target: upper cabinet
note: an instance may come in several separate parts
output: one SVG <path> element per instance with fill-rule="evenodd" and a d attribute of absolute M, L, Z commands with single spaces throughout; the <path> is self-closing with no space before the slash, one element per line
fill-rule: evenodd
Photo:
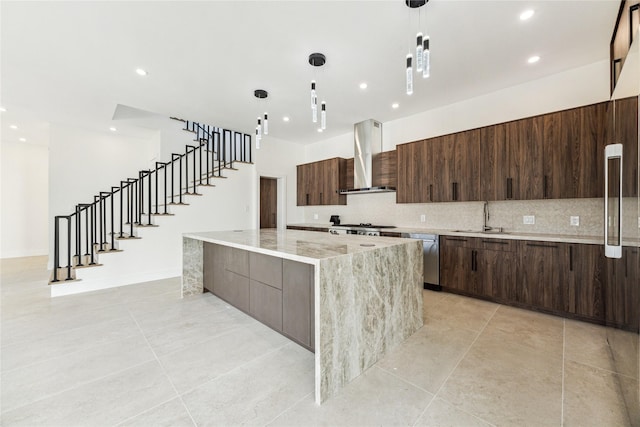
<path fill-rule="evenodd" d="M 636 197 L 638 194 L 638 145 L 637 141 L 638 129 L 638 97 L 617 99 L 609 103 L 608 108 L 608 118 L 609 122 L 606 140 L 607 144 L 619 143 L 623 144 L 623 182 L 622 193 L 623 197 Z"/>
<path fill-rule="evenodd" d="M 608 102 L 591 105 L 428 139 L 398 146 L 398 170 L 397 203 L 418 203 L 447 201 L 556 199 L 563 198 L 597 198 L 603 196 L 603 152 L 606 140 Z M 638 154 L 631 151 L 638 146 L 630 141 L 637 132 L 637 98 L 617 101 L 615 129 L 619 139 L 629 139 L 629 144 L 625 145 L 625 158 L 629 159 L 629 167 L 625 168 L 626 180 L 625 195 L 637 195 L 637 167 L 631 167 L 631 159 Z"/>
<path fill-rule="evenodd" d="M 342 158 L 334 158 L 325 160 L 301 165 L 297 165 L 297 206 L 326 205 L 346 205 L 346 195 L 339 195 L 339 190 L 346 187 L 347 175 L 347 160 Z"/>
<path fill-rule="evenodd" d="M 544 162 L 543 197 L 552 199 L 565 198 L 594 198 L 603 196 L 604 181 L 602 167 L 604 161 L 603 152 L 605 143 L 606 103 L 602 103 L 549 114 L 541 116 L 543 121 L 543 133 L 542 142 L 544 149 L 543 154 Z"/>
<path fill-rule="evenodd" d="M 480 130 L 474 130 L 438 137 L 397 146 L 397 203 L 415 203 L 480 200 L 480 165 L 479 161 L 480 139 Z"/>

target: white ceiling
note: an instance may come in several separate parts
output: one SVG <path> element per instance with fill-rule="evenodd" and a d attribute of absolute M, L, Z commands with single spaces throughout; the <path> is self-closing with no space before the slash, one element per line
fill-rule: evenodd
<path fill-rule="evenodd" d="M 47 2 L 1 2 L 1 74 L 0 103 L 9 110 L 29 111 L 37 120 L 63 123 L 104 130 L 118 122 L 112 118 L 118 104 L 252 133 L 258 114 L 268 110 L 272 137 L 306 144 L 351 131 L 353 123 L 370 118 L 388 121 L 608 58 L 609 42 L 620 1 L 469 1 L 431 0 L 418 11 L 407 8 L 402 0 L 362 1 L 232 1 L 198 2 L 105 1 Z M 404 94 L 404 62 L 410 46 L 413 50 L 420 12 L 421 28 L 431 36 L 432 76 L 427 81 L 417 77 L 412 97 Z M 317 79 L 319 98 L 327 101 L 328 129 L 320 135 L 310 118 L 309 81 Z M 318 51 L 327 55 L 326 66 L 316 69 L 307 63 L 308 54 Z M 537 11 L 532 19 L 522 23 L 517 16 L 528 7 Z M 259 87 L 269 92 L 268 100 L 256 100 L 252 92 Z M 537 64 L 529 65 L 526 58 L 535 54 L 542 58 Z M 147 70 L 149 76 L 141 77 L 134 72 L 138 66 Z M 368 82 L 367 90 L 359 89 L 360 82 Z M 401 105 L 396 111 L 390 107 L 394 101 Z M 282 121 L 283 115 L 291 116 L 289 124 Z"/>

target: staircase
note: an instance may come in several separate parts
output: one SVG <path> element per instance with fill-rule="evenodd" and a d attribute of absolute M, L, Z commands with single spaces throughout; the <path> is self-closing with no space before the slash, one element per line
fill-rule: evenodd
<path fill-rule="evenodd" d="M 222 172 L 226 170 L 238 170 L 233 166 L 238 163 L 252 164 L 251 136 L 243 133 L 171 117 L 184 123 L 184 130 L 194 134 L 194 144 L 185 146 L 185 153 L 173 153 L 169 162 L 156 162 L 154 169 L 138 171 L 137 177 L 122 179 L 118 185 L 94 195 L 92 202 L 77 204 L 74 212 L 68 215 L 55 216 L 54 227 L 54 262 L 49 284 L 57 284 L 79 280 L 75 274 L 78 269 L 100 266 L 99 254 L 122 251 L 117 246 L 118 240 L 137 239 L 136 230 L 140 227 L 156 227 L 153 221 L 154 216 L 173 216 L 168 207 L 175 205 L 189 205 L 185 202 L 186 196 L 201 196 L 198 187 L 214 187 L 215 179 L 226 179 Z"/>

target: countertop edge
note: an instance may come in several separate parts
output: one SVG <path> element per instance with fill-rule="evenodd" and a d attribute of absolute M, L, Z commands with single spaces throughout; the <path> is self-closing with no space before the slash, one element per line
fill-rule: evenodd
<path fill-rule="evenodd" d="M 553 234 L 511 232 L 501 233 L 484 233 L 477 231 L 458 231 L 442 229 L 416 228 L 406 227 L 399 227 L 391 229 L 383 230 L 388 233 L 404 233 L 427 234 L 435 234 L 443 236 L 453 236 L 500 239 L 511 240 L 523 240 L 565 243 L 590 244 L 600 245 L 604 244 L 604 238 L 601 236 L 589 236 Z M 303 224 L 289 224 L 286 226 L 324 229 L 330 227 L 332 224 L 323 224 L 305 223 Z M 640 247 L 640 241 L 624 239 L 623 246 L 630 247 Z"/>

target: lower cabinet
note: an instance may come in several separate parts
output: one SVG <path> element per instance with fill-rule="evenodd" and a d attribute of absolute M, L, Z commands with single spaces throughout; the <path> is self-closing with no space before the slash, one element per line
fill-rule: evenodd
<path fill-rule="evenodd" d="M 531 241 L 521 241 L 502 239 L 440 236 L 440 280 L 444 289 L 453 292 L 532 309 L 636 331 L 640 323 L 640 290 L 637 283 L 638 271 L 638 248 L 624 247 L 622 259 L 606 259 L 601 245 Z"/>
<path fill-rule="evenodd" d="M 203 253 L 203 284 L 205 289 L 275 330 L 313 351 L 314 347 L 314 266 L 257 253 L 205 242 Z"/>

